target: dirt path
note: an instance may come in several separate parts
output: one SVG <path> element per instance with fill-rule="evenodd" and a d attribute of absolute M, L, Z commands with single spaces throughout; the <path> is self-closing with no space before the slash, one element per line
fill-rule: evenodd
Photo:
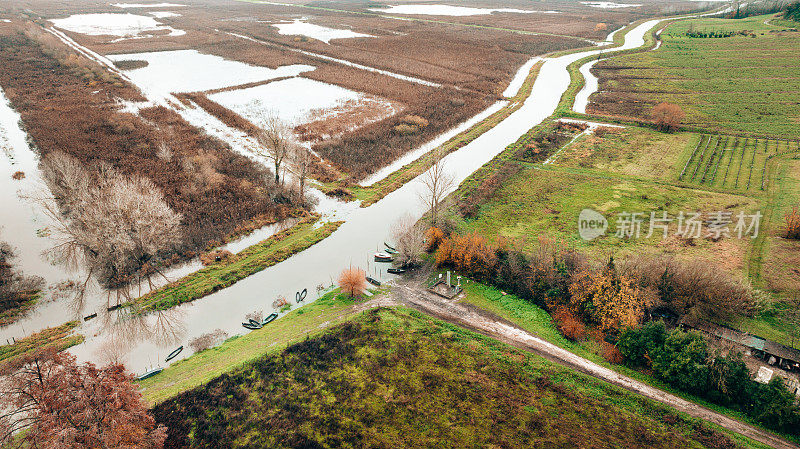
<path fill-rule="evenodd" d="M 599 365 L 539 338 L 488 312 L 472 305 L 444 299 L 421 288 L 416 283 L 409 281 L 401 281 L 388 294 L 361 304 L 355 308 L 363 310 L 376 307 L 401 305 L 413 308 L 447 322 L 461 326 L 523 349 L 533 352 L 550 360 L 621 387 L 630 391 L 671 406 L 694 417 L 701 418 L 775 448 L 797 449 L 797 446 L 779 437 L 690 402 Z"/>

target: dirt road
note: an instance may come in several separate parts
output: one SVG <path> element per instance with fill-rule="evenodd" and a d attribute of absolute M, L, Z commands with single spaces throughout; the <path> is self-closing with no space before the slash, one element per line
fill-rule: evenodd
<path fill-rule="evenodd" d="M 779 437 L 690 402 L 599 365 L 539 338 L 484 310 L 468 304 L 445 299 L 428 292 L 413 281 L 401 281 L 387 294 L 361 304 L 358 308 L 366 309 L 376 307 L 402 305 L 413 308 L 442 320 L 455 324 L 494 338 L 517 347 L 533 352 L 548 359 L 673 407 L 694 417 L 701 418 L 775 448 L 786 449 L 797 449 L 797 446 Z"/>

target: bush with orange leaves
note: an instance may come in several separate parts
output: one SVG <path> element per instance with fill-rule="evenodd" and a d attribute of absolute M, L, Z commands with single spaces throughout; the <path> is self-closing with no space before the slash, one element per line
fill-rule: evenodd
<path fill-rule="evenodd" d="M 555 324 L 558 329 L 564 337 L 571 341 L 581 341 L 586 340 L 589 334 L 583 322 L 577 317 L 570 310 L 564 306 L 559 305 L 551 308 L 552 312 L 551 314 Z"/>
<path fill-rule="evenodd" d="M 430 227 L 426 232 L 425 236 L 426 242 L 426 251 L 431 252 L 435 251 L 438 248 L 445 238 L 444 232 L 440 229 L 436 227 Z"/>
<path fill-rule="evenodd" d="M 352 298 L 354 298 L 362 293 L 366 290 L 366 273 L 362 270 L 358 268 L 352 268 L 352 267 L 342 271 L 338 280 L 338 285 L 343 292 Z"/>
<path fill-rule="evenodd" d="M 647 295 L 627 276 L 618 276 L 611 263 L 601 271 L 585 270 L 579 273 L 569 288 L 571 297 L 570 304 L 572 311 L 578 313 L 588 322 L 597 323 L 603 332 L 616 331 L 625 327 L 637 327 L 643 317 Z"/>
<path fill-rule="evenodd" d="M 624 358 L 620 351 L 618 350 L 616 346 L 605 341 L 601 341 L 601 354 L 605 360 L 611 363 L 616 364 L 620 364 L 624 362 Z"/>
<path fill-rule="evenodd" d="M 797 206 L 794 206 L 791 212 L 787 213 L 785 217 L 786 228 L 785 235 L 787 239 L 800 239 L 800 211 Z"/>
<path fill-rule="evenodd" d="M 437 266 L 450 266 L 459 271 L 479 279 L 486 279 L 493 273 L 497 260 L 496 248 L 488 243 L 485 238 L 475 233 L 463 235 L 452 235 L 441 242 L 436 257 Z"/>

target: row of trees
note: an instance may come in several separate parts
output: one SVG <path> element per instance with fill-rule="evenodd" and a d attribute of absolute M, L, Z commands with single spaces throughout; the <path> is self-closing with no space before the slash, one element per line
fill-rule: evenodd
<path fill-rule="evenodd" d="M 676 316 L 688 315 L 698 318 L 723 318 L 736 314 L 750 315 L 754 311 L 755 295 L 748 285 L 736 279 L 722 275 L 707 263 L 697 262 L 682 263 L 670 257 L 656 256 L 631 257 L 619 262 L 612 258 L 606 263 L 598 266 L 582 253 L 557 241 L 541 238 L 533 245 L 531 251 L 523 252 L 508 242 L 491 243 L 480 235 L 475 233 L 466 235 L 452 235 L 443 238 L 437 249 L 436 261 L 439 266 L 448 266 L 480 280 L 491 283 L 550 310 L 562 307 L 588 325 L 597 327 L 612 337 L 625 327 L 638 325 L 654 310 L 667 310 Z"/>
<path fill-rule="evenodd" d="M 739 411 L 754 419 L 768 428 L 800 436 L 800 406 L 778 376 L 765 385 L 751 380 L 749 370 L 739 353 L 730 353 L 725 356 L 715 355 L 710 352 L 705 339 L 699 334 L 675 329 L 668 332 L 663 322 L 655 321 L 638 328 L 628 328 L 620 335 L 616 345 L 626 364 L 632 367 L 652 370 L 654 376 L 683 391 L 703 397 L 713 402 Z"/>

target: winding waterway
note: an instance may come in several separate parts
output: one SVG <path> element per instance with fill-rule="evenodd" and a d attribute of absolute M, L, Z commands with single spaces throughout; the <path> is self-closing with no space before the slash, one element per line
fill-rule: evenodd
<path fill-rule="evenodd" d="M 327 239 L 288 259 L 207 297 L 176 308 L 183 332 L 179 339 L 162 347 L 153 339 L 143 339 L 133 344 L 123 360 L 131 371 L 141 373 L 155 366 L 163 366 L 164 357 L 179 343 L 184 345 L 189 339 L 220 328 L 233 335 L 242 332 L 241 322 L 247 313 L 258 310 L 270 313 L 273 300 L 280 295 L 293 299 L 296 292 L 305 288 L 310 291 L 307 302 L 317 298 L 316 285 L 330 286 L 343 268 L 351 265 L 363 268 L 374 277 L 385 280 L 392 278 L 384 272 L 388 266 L 372 262 L 372 254 L 382 248 L 384 241 L 391 241 L 393 226 L 405 215 L 417 220 L 425 211 L 419 198 L 422 187 L 418 177 L 369 207 L 361 208 L 344 205 L 336 210 L 337 218 L 346 222 Z M 445 159 L 446 169 L 454 178 L 455 186 L 502 151 L 520 136 L 552 114 L 570 83 L 567 65 L 603 50 L 595 49 L 553 58 L 545 58 L 532 88 L 531 94 L 520 108 L 494 127 Z M 86 336 L 86 342 L 70 349 L 81 360 L 99 361 L 99 350 L 110 337 L 101 320 L 94 320 L 83 324 L 79 331 Z M 632 29 L 626 34 L 624 44 L 616 49 L 636 48 L 644 43 L 644 35 L 661 20 L 650 20 Z M 190 355 L 188 347 L 176 360 Z"/>

